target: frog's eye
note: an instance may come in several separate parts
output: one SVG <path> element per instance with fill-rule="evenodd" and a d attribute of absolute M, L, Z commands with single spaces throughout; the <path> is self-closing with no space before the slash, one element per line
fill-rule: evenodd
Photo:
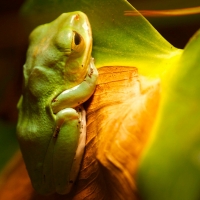
<path fill-rule="evenodd" d="M 81 38 L 79 34 L 75 32 L 74 33 L 74 43 L 75 45 L 79 45 L 81 42 Z"/>
<path fill-rule="evenodd" d="M 74 31 L 73 33 L 72 42 L 71 48 L 72 52 L 80 52 L 85 48 L 85 44 L 83 39 L 81 35 Z"/>

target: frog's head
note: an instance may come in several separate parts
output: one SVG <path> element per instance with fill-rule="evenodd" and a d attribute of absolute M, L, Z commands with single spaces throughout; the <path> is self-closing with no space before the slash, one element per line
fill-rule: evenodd
<path fill-rule="evenodd" d="M 27 59 L 27 64 L 30 66 L 46 66 L 46 68 L 53 70 L 58 74 L 62 76 L 61 78 L 66 80 L 70 88 L 82 82 L 86 75 L 90 60 L 91 56 L 92 46 L 92 34 L 90 24 L 86 15 L 79 11 L 74 12 L 61 14 L 57 19 L 50 23 L 40 26 L 33 31 L 30 36 L 30 44 L 29 52 L 32 54 L 30 62 Z"/>

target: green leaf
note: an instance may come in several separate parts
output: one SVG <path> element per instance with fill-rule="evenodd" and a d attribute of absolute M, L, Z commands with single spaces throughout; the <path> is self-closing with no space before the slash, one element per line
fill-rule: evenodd
<path fill-rule="evenodd" d="M 168 69 L 174 61 L 178 59 L 182 51 L 174 47 L 163 38 L 151 25 L 144 17 L 140 15 L 132 17 L 123 15 L 125 10 L 135 10 L 126 0 L 78 0 L 74 1 L 54 0 L 28 0 L 23 7 L 22 12 L 25 19 L 28 20 L 27 24 L 33 29 L 37 25 L 49 22 L 53 20 L 64 12 L 69 12 L 78 10 L 86 13 L 91 23 L 93 34 L 93 50 L 92 54 L 95 59 L 95 64 L 98 68 L 104 66 L 134 66 L 138 68 L 140 74 L 151 76 L 159 76 Z"/>
<path fill-rule="evenodd" d="M 180 59 L 176 64 L 176 69 L 169 72 L 165 79 L 163 79 L 162 96 L 159 114 L 153 131 L 151 135 L 151 140 L 148 147 L 145 152 L 139 167 L 138 180 L 139 189 L 144 200 L 156 200 L 160 199 L 165 200 L 175 200 L 179 199 L 184 200 L 200 200 L 200 194 L 199 192 L 200 178 L 200 108 L 199 104 L 200 100 L 200 84 L 199 80 L 200 74 L 200 31 L 198 31 L 189 42 L 184 51 Z"/>

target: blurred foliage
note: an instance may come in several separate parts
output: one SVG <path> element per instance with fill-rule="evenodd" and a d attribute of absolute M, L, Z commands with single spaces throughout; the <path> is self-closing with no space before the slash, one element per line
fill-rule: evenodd
<path fill-rule="evenodd" d="M 200 84 L 199 80 L 200 74 L 200 29 L 188 43 L 183 52 L 174 69 L 168 72 L 162 82 L 162 98 L 160 104 L 159 112 L 157 116 L 154 128 L 151 134 L 150 140 L 140 163 L 138 177 L 138 183 L 141 196 L 146 200 L 155 200 L 159 199 L 166 200 L 175 200 L 179 199 L 184 200 L 199 200 L 200 196 L 199 190 L 200 180 L 200 126 L 199 122 L 200 116 L 200 109 L 199 105 L 200 97 Z"/>
<path fill-rule="evenodd" d="M 186 8 L 200 6 L 200 2 L 195 0 L 188 1 L 182 0 L 171 0 L 167 1 L 163 0 L 159 1 L 160 0 L 154 0 L 150 1 L 144 0 L 138 1 L 130 0 L 128 1 L 138 9 L 136 10 L 166 10 Z M 194 23 L 199 23 L 200 21 L 200 14 L 196 15 L 179 16 L 163 17 L 146 17 L 152 24 L 158 27 L 167 27 L 185 26 L 185 24 L 191 25 L 189 24 Z"/>

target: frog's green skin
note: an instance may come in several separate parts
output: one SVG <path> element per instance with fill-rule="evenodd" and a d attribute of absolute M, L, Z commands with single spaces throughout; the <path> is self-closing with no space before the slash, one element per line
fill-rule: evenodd
<path fill-rule="evenodd" d="M 98 73 L 91 58 L 92 44 L 92 36 L 90 24 L 85 14 L 81 12 L 64 13 L 54 21 L 48 24 L 42 25 L 35 29 L 30 36 L 30 45 L 27 54 L 27 59 L 24 68 L 24 82 L 22 95 L 18 104 L 19 116 L 17 127 L 17 136 L 23 156 L 32 184 L 36 191 L 42 194 L 48 194 L 56 192 L 60 194 L 65 194 L 69 192 L 73 183 L 77 176 L 80 166 L 81 159 L 83 154 L 85 141 L 85 112 L 83 108 L 80 104 L 87 100 L 93 93 L 95 89 Z"/>

